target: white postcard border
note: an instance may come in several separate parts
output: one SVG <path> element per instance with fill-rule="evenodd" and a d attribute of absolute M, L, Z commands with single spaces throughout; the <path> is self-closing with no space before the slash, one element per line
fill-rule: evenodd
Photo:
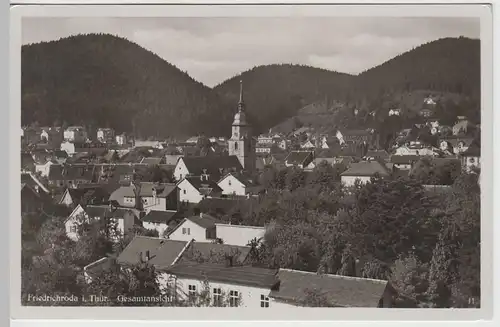
<path fill-rule="evenodd" d="M 493 215 L 492 211 L 493 197 L 493 80 L 492 24 L 491 8 L 485 5 L 396 5 L 384 6 L 380 5 L 356 6 L 347 5 L 337 6 L 268 6 L 264 9 L 258 5 L 238 6 L 223 5 L 217 6 L 166 6 L 120 5 L 95 7 L 90 5 L 79 6 L 75 5 L 39 6 L 14 6 L 11 10 L 10 70 L 9 155 L 10 170 L 9 203 L 10 229 L 11 316 L 15 319 L 96 319 L 193 321 L 206 320 L 232 321 L 245 320 L 299 320 L 335 320 L 339 321 L 358 320 L 367 321 L 380 320 L 403 321 L 408 320 L 445 321 L 491 319 L 493 311 L 493 270 Z M 482 308 L 453 310 L 445 309 L 345 309 L 298 308 L 292 311 L 282 312 L 234 308 L 229 309 L 219 308 L 130 308 L 50 307 L 21 307 L 20 302 L 20 205 L 18 168 L 20 164 L 19 150 L 20 146 L 19 131 L 20 125 L 20 74 L 21 18 L 30 16 L 75 17 L 161 17 L 165 16 L 188 17 L 284 17 L 293 15 L 306 16 L 366 16 L 443 17 L 479 17 L 481 21 L 482 126 L 482 230 L 482 255 L 481 262 Z"/>

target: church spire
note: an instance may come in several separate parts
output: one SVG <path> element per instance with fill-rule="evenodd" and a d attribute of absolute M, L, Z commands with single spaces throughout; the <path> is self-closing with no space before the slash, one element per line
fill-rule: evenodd
<path fill-rule="evenodd" d="M 238 106 L 239 111 L 245 110 L 244 109 L 243 92 L 243 82 L 244 81 L 240 80 L 240 94 Z"/>

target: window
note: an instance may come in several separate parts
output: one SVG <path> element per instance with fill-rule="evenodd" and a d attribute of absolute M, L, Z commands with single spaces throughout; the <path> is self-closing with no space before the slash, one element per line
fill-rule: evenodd
<path fill-rule="evenodd" d="M 213 291 L 213 304 L 218 307 L 222 306 L 222 292 L 221 288 L 214 288 Z"/>
<path fill-rule="evenodd" d="M 190 235 L 190 228 L 182 228 L 182 234 L 185 235 Z"/>
<path fill-rule="evenodd" d="M 230 307 L 238 307 L 239 303 L 239 292 L 237 291 L 230 291 L 229 297 L 229 301 Z"/>
<path fill-rule="evenodd" d="M 238 144 L 236 141 L 234 144 L 234 150 L 237 151 L 238 149 Z"/>
<path fill-rule="evenodd" d="M 229 180 L 228 183 L 229 186 L 231 186 L 231 180 Z"/>
<path fill-rule="evenodd" d="M 265 296 L 266 295 L 261 295 L 260 306 L 263 308 L 268 308 L 270 303 L 269 302 L 269 297 Z"/>
<path fill-rule="evenodd" d="M 186 194 L 186 190 L 184 188 L 183 193 L 184 194 Z"/>
<path fill-rule="evenodd" d="M 76 225 L 72 225 L 71 227 L 70 225 L 70 232 L 72 233 L 76 233 L 77 231 L 77 226 Z"/>
<path fill-rule="evenodd" d="M 188 293 L 189 299 L 190 301 L 194 301 L 196 296 L 196 285 L 188 285 Z"/>

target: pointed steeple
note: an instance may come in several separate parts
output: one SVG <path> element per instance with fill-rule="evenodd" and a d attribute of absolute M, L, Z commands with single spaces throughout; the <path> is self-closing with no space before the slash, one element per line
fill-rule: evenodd
<path fill-rule="evenodd" d="M 239 99 L 238 108 L 239 111 L 243 111 L 244 110 L 244 106 L 243 93 L 243 82 L 244 81 L 240 80 L 240 95 Z"/>

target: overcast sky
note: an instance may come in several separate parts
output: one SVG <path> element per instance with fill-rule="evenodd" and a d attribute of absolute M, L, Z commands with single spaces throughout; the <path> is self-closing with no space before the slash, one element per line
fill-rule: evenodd
<path fill-rule="evenodd" d="M 24 18 L 22 28 L 23 44 L 54 40 L 76 34 L 95 33 L 107 33 L 124 37 L 152 51 L 179 68 L 189 73 L 195 79 L 209 86 L 213 86 L 225 80 L 257 65 L 280 63 L 303 64 L 346 73 L 356 74 L 378 65 L 391 58 L 423 43 L 445 37 L 455 37 L 462 36 L 479 39 L 479 18 L 359 18 L 335 17 L 313 18 L 94 18 Z"/>

